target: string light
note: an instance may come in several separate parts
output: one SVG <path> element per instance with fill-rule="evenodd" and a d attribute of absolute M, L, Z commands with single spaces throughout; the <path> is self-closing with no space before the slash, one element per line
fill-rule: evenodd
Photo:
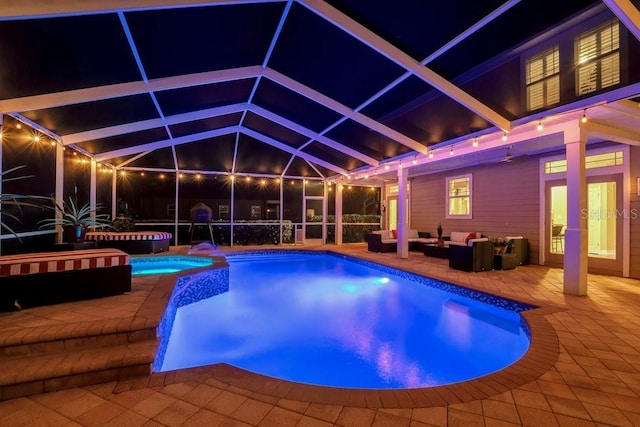
<path fill-rule="evenodd" d="M 543 126 L 541 120 L 541 119 L 538 121 L 537 128 L 538 131 L 542 131 L 543 130 Z"/>
<path fill-rule="evenodd" d="M 389 164 L 385 164 L 385 170 L 389 170 L 390 167 Z"/>
<path fill-rule="evenodd" d="M 507 132 L 504 132 L 502 137 L 502 141 L 507 141 L 508 137 L 507 136 Z"/>
<path fill-rule="evenodd" d="M 454 151 L 453 144 L 450 148 L 450 150 L 449 155 L 452 156 L 454 155 Z"/>
<path fill-rule="evenodd" d="M 414 156 L 413 163 L 415 166 L 417 163 L 417 158 L 418 157 Z"/>
<path fill-rule="evenodd" d="M 434 156 L 433 150 L 430 150 L 428 156 L 431 160 Z"/>
<path fill-rule="evenodd" d="M 40 141 L 40 137 L 37 135 L 35 135 L 33 139 L 35 142 L 39 142 Z"/>
<path fill-rule="evenodd" d="M 472 146 L 474 147 L 478 147 L 478 141 L 477 137 L 474 137 L 472 141 Z"/>
<path fill-rule="evenodd" d="M 581 119 L 581 123 L 586 123 L 588 120 L 586 114 L 586 109 L 584 109 L 583 114 Z"/>

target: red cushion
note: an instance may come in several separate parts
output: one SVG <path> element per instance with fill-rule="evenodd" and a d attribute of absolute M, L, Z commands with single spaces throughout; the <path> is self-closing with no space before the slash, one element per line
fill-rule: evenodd
<path fill-rule="evenodd" d="M 466 236 L 465 240 L 465 244 L 468 244 L 468 241 L 476 238 L 476 233 L 470 233 Z"/>
<path fill-rule="evenodd" d="M 397 230 L 391 230 L 392 234 L 394 239 L 397 239 Z"/>

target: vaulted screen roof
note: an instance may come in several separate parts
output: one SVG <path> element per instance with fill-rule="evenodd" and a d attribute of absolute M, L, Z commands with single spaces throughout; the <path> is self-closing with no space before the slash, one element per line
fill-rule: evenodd
<path fill-rule="evenodd" d="M 295 0 L 285 1 L 124 0 L 116 2 L 70 0 L 62 3 L 25 0 L 0 9 L 0 111 L 35 123 L 59 135 L 62 143 L 114 166 L 234 173 L 329 177 L 404 156 L 428 153 L 429 147 L 489 129 L 508 131 L 520 114 L 496 102 L 495 95 L 474 92 L 464 84 L 492 59 L 601 2 L 592 0 L 428 1 Z M 425 102 L 440 97 L 437 110 Z"/>

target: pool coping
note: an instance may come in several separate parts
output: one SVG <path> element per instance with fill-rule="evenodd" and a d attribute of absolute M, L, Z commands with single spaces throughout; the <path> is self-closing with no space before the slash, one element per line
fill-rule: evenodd
<path fill-rule="evenodd" d="M 559 341 L 557 334 L 545 316 L 563 310 L 557 307 L 538 307 L 520 313 L 529 325 L 530 343 L 528 351 L 516 362 L 496 372 L 477 378 L 447 385 L 421 388 L 399 389 L 364 389 L 332 387 L 299 383 L 275 378 L 245 370 L 225 363 L 221 363 L 166 372 L 153 372 L 147 381 L 121 386 L 127 389 L 157 385 L 166 385 L 186 381 L 211 379 L 235 388 L 277 399 L 287 399 L 322 404 L 375 408 L 406 409 L 417 407 L 433 407 L 466 402 L 487 398 L 521 386 L 535 380 L 553 368 L 560 354 Z M 156 309 L 162 308 L 156 315 L 159 322 L 163 316 L 175 283 L 180 273 L 165 275 L 151 294 L 158 292 L 163 294 L 147 300 L 152 301 L 159 297 L 164 300 L 164 304 L 154 304 Z M 421 274 L 404 269 L 396 268 L 414 274 Z M 342 253 L 324 250 L 338 255 Z M 455 285 L 470 289 L 463 285 Z"/>

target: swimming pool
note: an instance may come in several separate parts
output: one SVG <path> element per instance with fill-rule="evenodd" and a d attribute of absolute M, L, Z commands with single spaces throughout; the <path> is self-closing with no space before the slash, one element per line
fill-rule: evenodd
<path fill-rule="evenodd" d="M 178 303 L 171 320 L 171 334 L 162 333 L 161 348 L 153 370 L 164 371 L 223 362 L 254 372 L 303 383 L 353 388 L 410 388 L 450 384 L 495 372 L 517 361 L 529 348 L 529 335 L 519 312 L 533 307 L 334 253 L 292 253 L 229 255 L 229 291 L 202 300 Z"/>
<path fill-rule="evenodd" d="M 130 263 L 132 267 L 132 275 L 169 274 L 190 269 L 207 267 L 212 265 L 213 261 L 211 258 L 190 256 L 154 256 L 150 257 L 135 257 L 131 258 Z"/>

